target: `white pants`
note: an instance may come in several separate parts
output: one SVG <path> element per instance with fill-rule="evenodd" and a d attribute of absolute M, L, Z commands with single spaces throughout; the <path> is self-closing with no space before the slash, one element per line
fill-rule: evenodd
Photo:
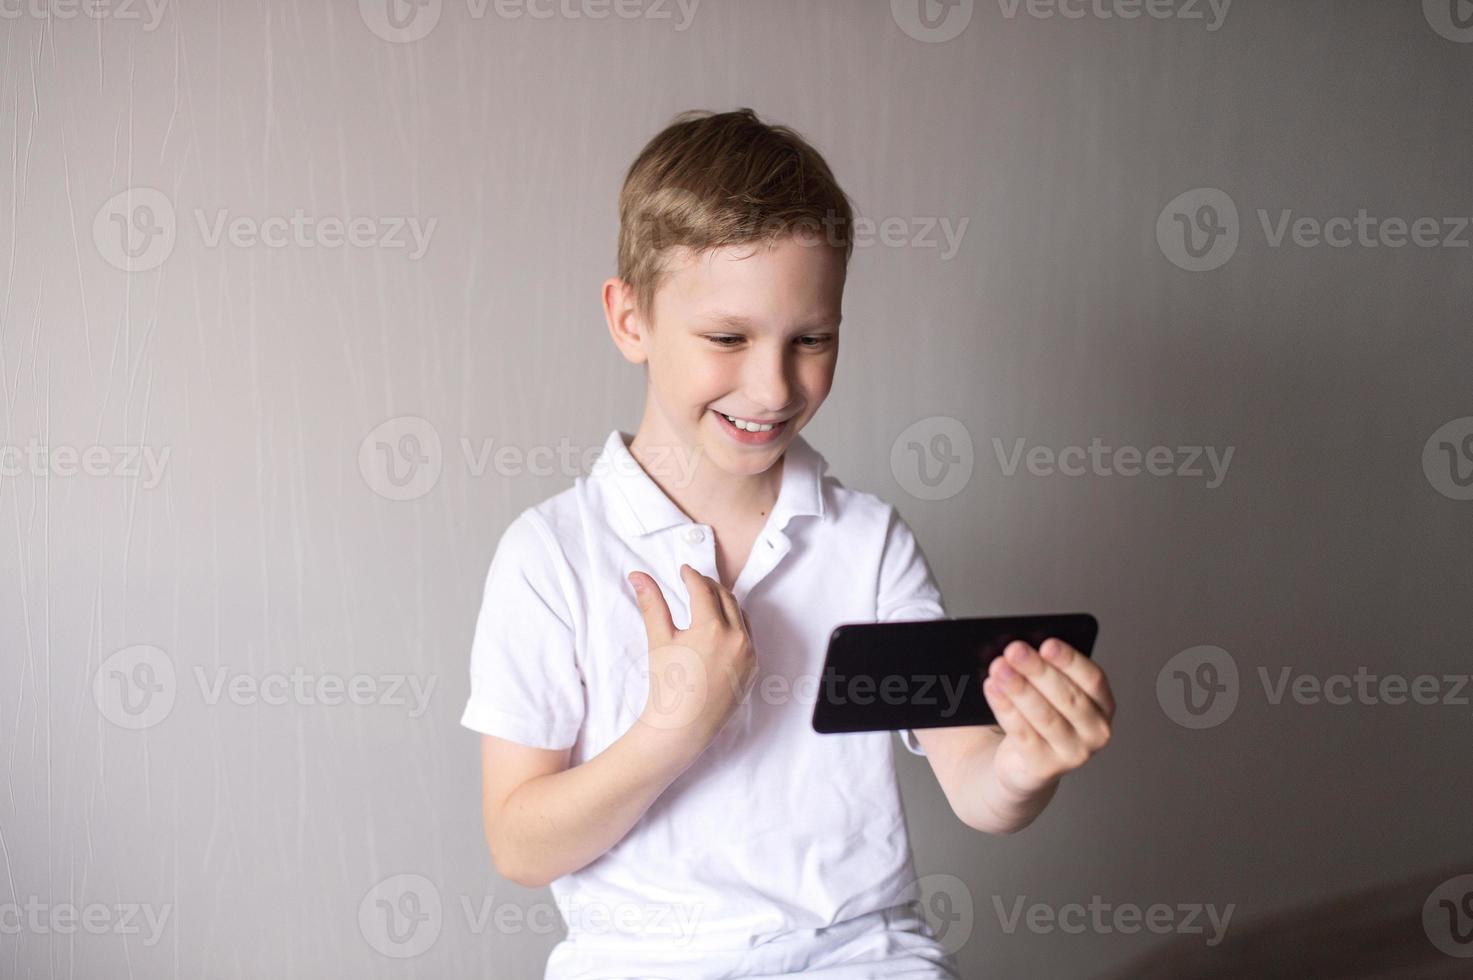
<path fill-rule="evenodd" d="M 797 930 L 748 950 L 706 951 L 685 946 L 679 949 L 631 945 L 627 956 L 607 949 L 582 949 L 566 939 L 552 950 L 543 980 L 760 980 L 801 977 L 825 980 L 961 980 L 956 964 L 933 934 L 916 901 L 858 916 L 820 929 Z"/>

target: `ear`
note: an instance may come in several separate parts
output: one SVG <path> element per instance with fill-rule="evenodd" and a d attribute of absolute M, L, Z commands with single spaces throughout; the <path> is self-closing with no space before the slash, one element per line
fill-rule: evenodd
<path fill-rule="evenodd" d="M 603 284 L 602 301 L 608 327 L 612 340 L 626 360 L 634 364 L 646 363 L 648 358 L 646 347 L 649 336 L 648 324 L 636 308 L 633 289 L 622 279 L 613 276 Z"/>

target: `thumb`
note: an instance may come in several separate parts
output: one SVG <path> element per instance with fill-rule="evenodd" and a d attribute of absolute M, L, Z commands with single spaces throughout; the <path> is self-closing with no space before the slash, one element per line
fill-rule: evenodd
<path fill-rule="evenodd" d="M 657 583 L 646 573 L 636 571 L 629 574 L 628 579 L 635 589 L 637 602 L 643 619 L 648 640 L 651 648 L 672 643 L 676 632 L 668 606 Z"/>

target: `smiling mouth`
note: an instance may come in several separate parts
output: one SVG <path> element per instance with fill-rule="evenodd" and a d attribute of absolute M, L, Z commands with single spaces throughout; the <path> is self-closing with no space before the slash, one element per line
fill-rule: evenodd
<path fill-rule="evenodd" d="M 760 433 L 782 427 L 788 420 L 781 420 L 773 422 L 760 422 L 741 418 L 717 412 L 720 416 L 728 421 L 735 427 L 744 431 Z"/>
<path fill-rule="evenodd" d="M 775 441 L 785 433 L 786 428 L 792 419 L 786 419 L 773 423 L 758 423 L 725 414 L 712 409 L 712 413 L 717 416 L 719 423 L 729 435 L 739 442 L 751 445 L 766 445 Z"/>

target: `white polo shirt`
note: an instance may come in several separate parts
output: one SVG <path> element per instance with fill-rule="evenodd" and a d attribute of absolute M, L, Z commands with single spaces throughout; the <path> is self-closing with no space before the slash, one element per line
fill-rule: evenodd
<path fill-rule="evenodd" d="M 915 877 L 888 732 L 818 735 L 810 722 L 829 634 L 839 623 L 947 618 L 941 595 L 920 548 L 895 508 L 872 494 L 843 487 L 800 433 L 786 451 L 780 495 L 732 591 L 748 618 L 760 670 L 747 700 L 698 759 L 670 785 L 619 843 L 591 864 L 550 884 L 570 934 L 558 950 L 572 944 L 581 955 L 644 946 L 741 951 L 797 930 L 814 929 L 916 899 Z M 692 522 L 641 468 L 615 428 L 588 477 L 519 515 L 502 535 L 491 563 L 471 653 L 471 693 L 460 723 L 471 729 L 542 749 L 571 747 L 570 766 L 594 757 L 630 727 L 646 704 L 648 641 L 627 573 L 642 569 L 659 583 L 677 629 L 690 625 L 688 598 L 678 572 L 682 561 L 717 579 L 712 527 Z M 901 735 L 910 752 L 925 754 L 908 730 Z"/>

